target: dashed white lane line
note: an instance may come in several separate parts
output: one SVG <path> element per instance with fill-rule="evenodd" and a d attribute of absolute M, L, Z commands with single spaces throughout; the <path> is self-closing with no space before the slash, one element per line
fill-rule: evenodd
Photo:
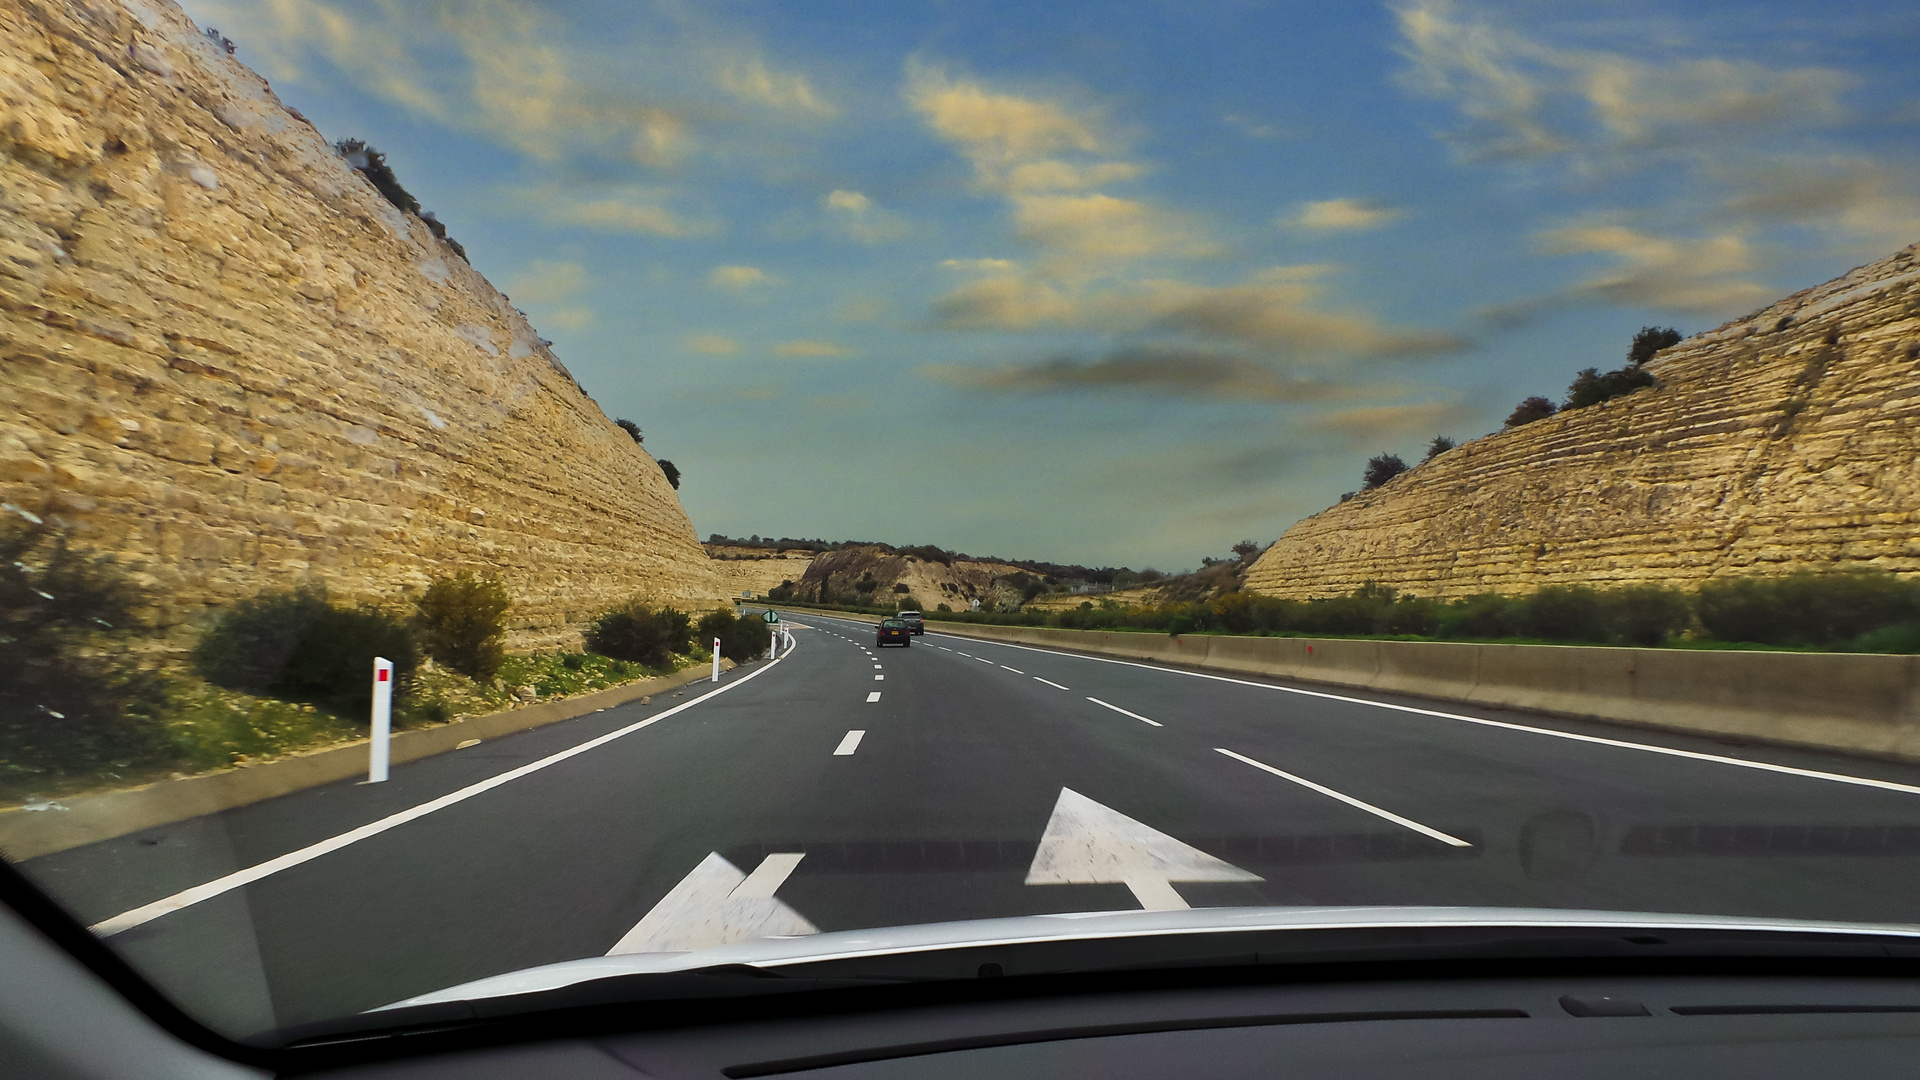
<path fill-rule="evenodd" d="M 1181 670 L 1144 663 L 1036 647 L 995 642 L 1002 647 L 1043 654 L 1159 672 L 1165 674 L 1231 684 L 1306 697 L 1343 702 L 1407 714 L 1423 716 L 1589 744 L 1643 752 L 1909 794 L 1920 794 L 1920 786 L 1864 777 L 1794 767 L 1766 762 L 1545 728 L 1535 726 L 1301 688 L 1254 681 L 1203 672 Z"/>
<path fill-rule="evenodd" d="M 848 731 L 833 752 L 833 756 L 853 756 L 865 733 L 865 729 L 854 729 Z"/>
<path fill-rule="evenodd" d="M 969 658 L 975 658 L 970 654 L 969 654 L 955 650 L 958 655 Z"/>
<path fill-rule="evenodd" d="M 880 663 L 876 663 L 872 666 L 877 670 L 882 669 L 883 665 L 879 664 Z"/>
<path fill-rule="evenodd" d="M 1018 674 L 1025 674 L 1025 672 L 1019 669 L 1015 669 L 1003 664 L 1004 665 L 998 665 L 1005 670 Z"/>
<path fill-rule="evenodd" d="M 1035 680 L 1064 691 L 1071 688 L 1034 675 Z"/>
<path fill-rule="evenodd" d="M 878 702 L 881 698 L 881 691 L 873 691 L 868 694 L 866 700 L 869 703 L 873 703 Z"/>
<path fill-rule="evenodd" d="M 1088 696 L 1087 700 L 1117 713 L 1140 721 L 1155 727 L 1165 727 L 1161 723 L 1113 705 L 1094 697 Z"/>
<path fill-rule="evenodd" d="M 956 651 L 946 647 L 940 646 L 935 646 L 942 651 L 947 651 L 951 652 Z"/>
<path fill-rule="evenodd" d="M 107 937 L 291 868 L 466 800 L 609 743 L 650 726 L 742 685 L 778 666 L 784 656 L 737 679 L 663 712 L 394 814 L 117 915 L 88 927 L 96 935 Z"/>
<path fill-rule="evenodd" d="M 980 662 L 988 664 L 991 666 L 994 662 L 988 659 L 980 657 L 972 657 Z"/>
<path fill-rule="evenodd" d="M 885 676 L 882 674 L 876 674 L 872 677 L 874 681 L 884 681 Z"/>
<path fill-rule="evenodd" d="M 1455 847 L 1471 847 L 1470 843 L 1340 792 L 1224 748 L 1215 748 L 1217 752 L 1385 819 Z"/>

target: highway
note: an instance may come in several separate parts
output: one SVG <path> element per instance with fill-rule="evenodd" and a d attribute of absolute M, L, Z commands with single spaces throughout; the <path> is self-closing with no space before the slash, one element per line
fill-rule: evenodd
<path fill-rule="evenodd" d="M 395 768 L 385 785 L 338 784 L 33 860 L 22 868 L 190 1007 L 235 1030 L 259 1030 L 351 1013 L 494 973 L 614 951 L 676 951 L 740 937 L 1058 912 L 1182 906 L 1408 904 L 1537 906 L 1920 922 L 1920 767 L 1558 720 L 1421 700 L 1206 675 L 929 633 L 909 648 L 875 648 L 870 622 L 793 614 L 794 650 L 680 691 Z"/>

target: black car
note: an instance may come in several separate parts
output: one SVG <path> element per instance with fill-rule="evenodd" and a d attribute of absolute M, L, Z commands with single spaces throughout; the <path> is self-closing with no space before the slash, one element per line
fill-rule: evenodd
<path fill-rule="evenodd" d="M 905 623 L 912 634 L 917 636 L 925 633 L 925 623 L 920 611 L 899 611 L 894 618 Z"/>
<path fill-rule="evenodd" d="M 905 621 L 899 618 L 889 618 L 881 621 L 877 628 L 876 647 L 894 644 L 910 647 L 912 643 L 912 632 Z"/>

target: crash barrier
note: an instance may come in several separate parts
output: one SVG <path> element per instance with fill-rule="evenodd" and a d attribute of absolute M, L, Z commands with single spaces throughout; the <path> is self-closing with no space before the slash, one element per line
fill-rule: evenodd
<path fill-rule="evenodd" d="M 239 807 L 366 774 L 369 740 L 361 739 L 343 745 L 222 771 L 130 788 L 62 798 L 29 808 L 13 808 L 0 813 L 0 849 L 10 861 L 19 861 Z M 475 743 L 579 717 L 706 679 L 709 671 L 704 664 L 660 677 L 645 679 L 600 691 L 457 720 L 442 725 L 397 733 L 390 738 L 390 762 L 396 765 L 451 751 Z M 732 670 L 734 662 L 723 659 L 722 670 Z"/>
<path fill-rule="evenodd" d="M 1110 632 L 928 621 L 929 631 L 987 640 L 1056 648 L 1086 654 L 1392 693 L 1699 734 L 1726 739 L 1786 744 L 1901 760 L 1920 760 L 1920 656 L 1472 643 Z"/>

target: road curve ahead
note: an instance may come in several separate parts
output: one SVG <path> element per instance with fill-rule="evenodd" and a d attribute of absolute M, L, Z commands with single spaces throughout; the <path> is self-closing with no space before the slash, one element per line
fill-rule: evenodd
<path fill-rule="evenodd" d="M 806 614 L 793 623 L 794 650 L 680 691 L 396 768 L 386 785 L 338 784 L 33 860 L 22 868 L 184 1002 L 236 1030 L 330 1018 L 520 967 L 616 952 L 679 951 L 755 936 L 1067 911 L 1243 905 L 1429 904 L 1575 907 L 1920 923 L 1920 768 L 1559 721 L 1425 701 L 1201 674 L 929 633 L 906 648 L 876 648 L 871 623 Z"/>

